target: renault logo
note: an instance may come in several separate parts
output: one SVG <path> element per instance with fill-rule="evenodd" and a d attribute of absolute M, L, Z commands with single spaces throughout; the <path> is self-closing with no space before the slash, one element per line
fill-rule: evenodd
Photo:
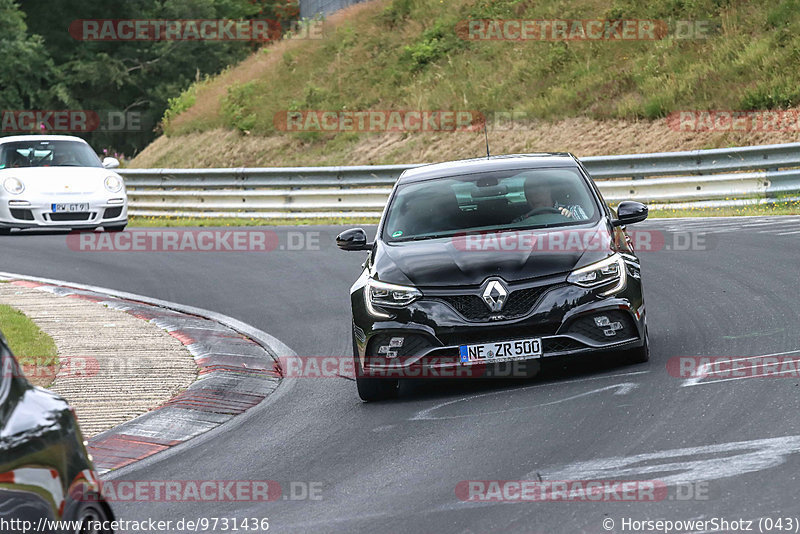
<path fill-rule="evenodd" d="M 508 295 L 508 291 L 503 281 L 499 279 L 490 279 L 487 283 L 482 295 L 484 301 L 492 312 L 500 312 L 505 304 Z"/>

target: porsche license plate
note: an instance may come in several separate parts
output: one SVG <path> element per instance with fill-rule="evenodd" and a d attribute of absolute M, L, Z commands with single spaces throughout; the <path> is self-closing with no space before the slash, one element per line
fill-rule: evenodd
<path fill-rule="evenodd" d="M 89 203 L 52 203 L 52 213 L 69 212 L 84 212 L 89 210 Z"/>

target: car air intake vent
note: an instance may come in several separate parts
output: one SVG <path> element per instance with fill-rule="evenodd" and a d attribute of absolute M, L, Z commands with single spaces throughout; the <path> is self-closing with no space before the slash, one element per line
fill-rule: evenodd
<path fill-rule="evenodd" d="M 11 216 L 19 220 L 33 221 L 34 217 L 31 210 L 25 209 L 10 209 Z"/>
<path fill-rule="evenodd" d="M 51 213 L 49 216 L 51 221 L 55 222 L 76 221 L 85 221 L 89 220 L 91 216 L 91 212 L 71 212 L 67 213 Z"/>
<path fill-rule="evenodd" d="M 122 207 L 116 207 L 112 208 L 106 208 L 104 212 L 103 218 L 106 219 L 111 219 L 116 218 L 120 216 L 122 212 Z"/>
<path fill-rule="evenodd" d="M 518 318 L 527 315 L 546 292 L 556 287 L 560 287 L 567 284 L 555 284 L 557 285 L 541 286 L 517 290 L 510 293 L 506 303 L 499 314 L 492 313 L 479 295 L 457 295 L 434 297 L 446 302 L 460 314 L 468 320 L 477 321 L 487 321 L 494 315 L 499 315 L 506 319 Z"/>
<path fill-rule="evenodd" d="M 546 354 L 574 351 L 586 348 L 586 345 L 567 337 L 555 337 L 551 338 L 543 339 L 543 352 Z"/>

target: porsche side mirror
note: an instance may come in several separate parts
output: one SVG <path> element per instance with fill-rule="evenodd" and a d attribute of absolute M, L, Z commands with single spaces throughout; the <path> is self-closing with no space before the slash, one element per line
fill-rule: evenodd
<path fill-rule="evenodd" d="M 107 169 L 112 169 L 117 168 L 121 165 L 118 159 L 111 157 L 107 157 L 103 159 L 102 163 L 103 167 Z"/>

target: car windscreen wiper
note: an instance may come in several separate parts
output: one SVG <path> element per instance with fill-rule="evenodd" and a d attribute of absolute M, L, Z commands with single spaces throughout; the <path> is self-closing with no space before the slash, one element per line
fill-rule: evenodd
<path fill-rule="evenodd" d="M 447 237 L 451 237 L 456 234 L 425 234 L 427 235 L 417 236 L 407 239 L 407 241 L 418 241 L 422 240 L 442 238 Z"/>

